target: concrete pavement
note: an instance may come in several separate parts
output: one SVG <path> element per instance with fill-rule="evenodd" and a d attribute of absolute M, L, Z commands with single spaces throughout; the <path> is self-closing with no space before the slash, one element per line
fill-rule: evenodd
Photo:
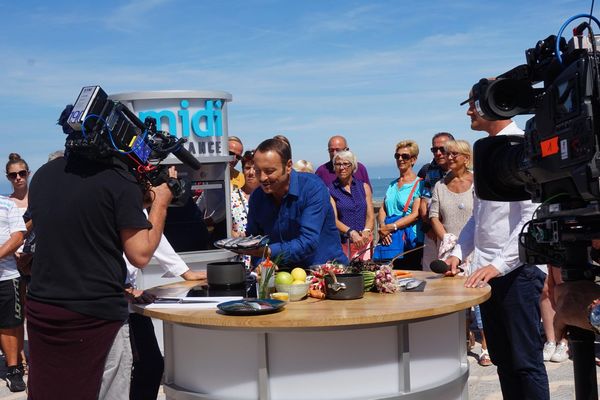
<path fill-rule="evenodd" d="M 479 366 L 477 362 L 477 355 L 480 351 L 480 345 L 477 343 L 468 357 L 470 368 L 470 374 L 468 382 L 470 400 L 501 400 L 502 398 L 498 379 L 495 366 L 483 367 Z M 560 363 L 553 363 L 549 362 L 545 363 L 549 377 L 551 398 L 553 400 L 569 400 L 574 399 L 573 364 L 571 360 Z M 0 400 L 27 400 L 26 392 L 16 393 L 11 393 L 6 386 L 5 381 L 0 381 Z M 3 357 L 0 360 L 0 377 L 4 378 L 6 372 Z M 159 400 L 165 400 L 165 397 L 161 390 L 158 397 Z M 600 383 L 600 367 L 597 371 L 598 380 Z"/>

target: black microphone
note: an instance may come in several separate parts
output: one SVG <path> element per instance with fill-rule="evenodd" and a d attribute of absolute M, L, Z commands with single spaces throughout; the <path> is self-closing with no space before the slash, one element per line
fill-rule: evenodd
<path fill-rule="evenodd" d="M 449 271 L 451 270 L 451 268 L 445 261 L 439 260 L 435 260 L 430 263 L 429 267 L 430 267 L 431 271 L 440 274 L 444 274 Z M 460 271 L 463 272 L 463 268 L 459 268 Z"/>
<path fill-rule="evenodd" d="M 172 151 L 173 155 L 185 164 L 189 166 L 195 170 L 201 169 L 201 163 L 187 150 L 186 150 L 181 144 L 177 150 Z"/>

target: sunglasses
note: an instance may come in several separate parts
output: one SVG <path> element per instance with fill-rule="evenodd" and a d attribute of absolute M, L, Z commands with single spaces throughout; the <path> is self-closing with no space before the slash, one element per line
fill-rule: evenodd
<path fill-rule="evenodd" d="M 20 170 L 22 171 L 15 172 L 11 172 L 6 175 L 10 180 L 15 180 L 17 177 L 17 175 L 22 178 L 26 178 L 28 176 L 29 172 L 30 171 L 24 170 Z"/>
<path fill-rule="evenodd" d="M 412 158 L 412 155 L 408 154 L 409 153 L 405 153 L 399 154 L 400 153 L 395 153 L 394 156 L 395 159 L 397 160 L 401 158 L 406 161 Z"/>
<path fill-rule="evenodd" d="M 229 155 L 234 157 L 238 161 L 242 159 L 242 156 L 230 151 L 229 150 Z"/>
<path fill-rule="evenodd" d="M 446 152 L 445 148 L 442 146 L 438 147 L 431 147 L 430 149 L 433 154 L 434 154 L 438 151 L 442 153 L 443 154 L 447 153 Z"/>
<path fill-rule="evenodd" d="M 455 158 L 459 156 L 460 155 L 465 155 L 462 153 L 454 151 L 449 151 L 451 152 L 447 152 L 448 159 L 449 158 Z"/>

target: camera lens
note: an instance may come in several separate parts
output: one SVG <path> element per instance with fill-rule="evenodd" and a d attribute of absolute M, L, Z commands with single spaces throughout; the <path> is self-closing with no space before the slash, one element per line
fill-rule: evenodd
<path fill-rule="evenodd" d="M 533 90 L 530 83 L 524 80 L 506 79 L 499 79 L 490 83 L 488 91 L 489 106 L 498 118 L 510 118 L 516 115 L 526 113 L 534 104 Z"/>

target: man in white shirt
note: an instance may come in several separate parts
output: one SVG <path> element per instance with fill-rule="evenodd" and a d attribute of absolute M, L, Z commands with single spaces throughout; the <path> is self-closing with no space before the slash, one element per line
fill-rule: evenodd
<path fill-rule="evenodd" d="M 129 322 L 133 354 L 134 355 L 129 398 L 131 400 L 155 399 L 157 397 L 163 375 L 164 365 L 162 354 L 158 345 L 151 318 L 130 311 Z M 170 278 L 179 276 L 185 280 L 201 280 L 206 279 L 206 271 L 192 271 L 175 251 L 163 233 L 158 246 L 153 255 L 161 268 L 165 271 L 164 278 Z M 136 289 L 136 280 L 139 269 L 133 266 L 125 256 L 127 270 L 126 291 L 135 302 L 139 297 L 139 302 L 144 303 L 144 292 Z"/>
<path fill-rule="evenodd" d="M 549 399 L 548 377 L 543 363 L 539 300 L 545 277 L 544 273 L 534 265 L 524 264 L 519 260 L 518 245 L 518 236 L 524 224 L 531 219 L 536 206 L 529 201 L 511 202 L 486 201 L 475 197 L 473 215 L 461 233 L 456 247 L 446 261 L 455 275 L 463 254 L 468 254 L 473 251 L 472 272 L 464 285 L 469 288 L 480 287 L 489 283 L 492 289 L 491 298 L 480 306 L 491 360 L 496 365 L 504 399 Z M 471 119 L 472 130 L 487 132 L 489 136 L 502 135 L 522 135 L 523 131 L 511 120 L 488 121 L 478 114 L 471 95 L 467 114 Z"/>

